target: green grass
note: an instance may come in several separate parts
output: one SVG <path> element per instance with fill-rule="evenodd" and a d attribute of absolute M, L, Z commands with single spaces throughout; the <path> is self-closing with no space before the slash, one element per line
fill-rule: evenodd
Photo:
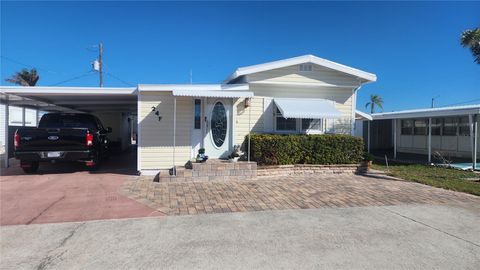
<path fill-rule="evenodd" d="M 388 172 L 386 166 L 381 164 L 373 164 L 373 169 L 385 171 L 389 175 L 403 179 L 441 188 L 457 191 L 468 193 L 480 196 L 480 180 L 479 182 L 480 175 L 469 171 L 463 171 L 455 169 L 437 167 L 415 164 L 395 164 L 389 165 Z M 468 178 L 476 178 L 476 181 L 466 180 Z"/>

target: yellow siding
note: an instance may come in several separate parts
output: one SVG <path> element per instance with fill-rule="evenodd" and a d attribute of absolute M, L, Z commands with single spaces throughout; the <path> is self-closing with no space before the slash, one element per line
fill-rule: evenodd
<path fill-rule="evenodd" d="M 284 83 L 313 83 L 329 85 L 334 85 L 353 86 L 358 85 L 357 79 L 353 76 L 323 67 L 315 65 L 313 65 L 313 70 L 306 72 L 298 72 L 299 65 L 295 65 L 293 66 L 266 71 L 248 75 L 246 79 L 250 82 L 261 82 Z"/>
<path fill-rule="evenodd" d="M 263 116 L 263 98 L 259 97 L 254 97 L 251 101 L 251 105 L 249 108 L 245 108 L 244 99 L 238 99 L 234 104 L 236 111 L 236 115 L 234 140 L 234 144 L 239 145 L 243 143 L 245 137 L 248 133 L 249 129 L 249 118 L 250 120 L 250 127 L 252 132 L 259 133 L 263 133 L 264 129 Z"/>
<path fill-rule="evenodd" d="M 352 118 L 352 103 L 353 97 L 351 88 L 325 87 L 307 87 L 275 85 L 260 85 L 250 84 L 250 91 L 254 92 L 256 96 L 262 97 L 283 98 L 312 98 L 325 99 L 335 101 L 335 106 L 342 114 L 344 118 Z"/>
<path fill-rule="evenodd" d="M 139 114 L 138 117 L 140 122 L 139 126 L 140 134 L 139 156 L 141 163 L 141 169 L 170 169 L 173 165 L 173 136 L 174 114 L 174 98 L 171 92 L 144 92 L 140 94 Z M 191 97 L 177 97 L 176 132 L 176 140 L 175 157 L 177 166 L 182 166 L 190 159 L 191 153 L 191 130 L 193 109 Z M 160 113 L 161 121 L 158 121 L 158 116 L 151 110 L 154 106 Z"/>

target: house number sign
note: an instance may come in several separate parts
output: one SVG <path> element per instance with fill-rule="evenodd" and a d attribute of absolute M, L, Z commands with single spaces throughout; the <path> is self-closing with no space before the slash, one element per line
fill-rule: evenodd
<path fill-rule="evenodd" d="M 150 107 L 152 108 L 152 112 L 154 112 L 154 114 L 158 117 L 158 121 L 161 121 L 162 117 L 161 115 L 160 117 L 160 113 L 158 109 L 154 106 Z"/>

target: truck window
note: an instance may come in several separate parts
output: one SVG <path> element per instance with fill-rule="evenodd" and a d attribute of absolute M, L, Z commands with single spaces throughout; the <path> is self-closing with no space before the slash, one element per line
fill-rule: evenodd
<path fill-rule="evenodd" d="M 84 128 L 97 129 L 97 127 L 94 119 L 91 115 L 83 114 L 45 114 L 41 119 L 39 123 L 39 128 Z"/>

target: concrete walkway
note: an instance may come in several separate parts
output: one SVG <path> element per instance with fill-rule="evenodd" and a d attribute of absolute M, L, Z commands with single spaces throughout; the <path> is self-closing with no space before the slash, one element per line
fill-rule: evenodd
<path fill-rule="evenodd" d="M 478 269 L 480 260 L 480 204 L 458 204 L 377 206 L 340 208 L 306 209 L 166 217 L 95 221 L 76 223 L 22 225 L 0 227 L 1 238 L 0 269 Z"/>

